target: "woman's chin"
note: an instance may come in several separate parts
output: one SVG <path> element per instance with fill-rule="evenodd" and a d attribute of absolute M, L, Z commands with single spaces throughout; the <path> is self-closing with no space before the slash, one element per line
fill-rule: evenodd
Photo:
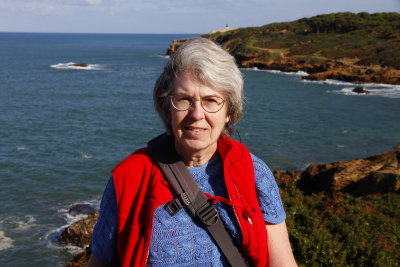
<path fill-rule="evenodd" d="M 187 153 L 191 154 L 195 154 L 209 151 L 213 150 L 215 150 L 211 152 L 214 153 L 217 148 L 216 143 L 215 144 L 215 148 L 210 142 L 206 142 L 202 140 L 190 139 L 186 140 L 182 140 L 184 141 L 182 142 L 177 141 L 176 146 L 179 152 L 187 154 Z"/>

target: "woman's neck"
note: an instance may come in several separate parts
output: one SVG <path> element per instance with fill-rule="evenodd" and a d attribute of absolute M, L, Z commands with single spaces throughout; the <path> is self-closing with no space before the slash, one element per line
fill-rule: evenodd
<path fill-rule="evenodd" d="M 176 145 L 175 146 L 176 150 L 178 153 L 182 158 L 184 162 L 187 167 L 192 168 L 190 167 L 200 166 L 204 164 L 210 160 L 213 157 L 217 150 L 216 146 L 211 148 L 208 148 L 204 150 L 200 151 L 190 151 L 187 149 L 182 148 Z"/>

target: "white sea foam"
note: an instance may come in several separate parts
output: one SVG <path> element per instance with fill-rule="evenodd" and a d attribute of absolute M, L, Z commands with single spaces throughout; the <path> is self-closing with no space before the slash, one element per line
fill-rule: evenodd
<path fill-rule="evenodd" d="M 30 215 L 26 215 L 25 218 L 20 219 L 15 222 L 16 224 L 16 230 L 27 230 L 31 228 L 32 227 L 36 226 L 36 218 L 34 216 Z"/>
<path fill-rule="evenodd" d="M 69 209 L 73 206 L 77 204 L 87 204 L 98 209 L 100 203 L 99 199 L 93 199 L 88 201 L 72 203 L 69 207 L 64 207 L 58 210 L 58 214 L 59 213 L 65 218 L 66 224 L 59 227 L 53 229 L 46 233 L 44 237 L 47 241 L 47 246 L 54 248 L 59 248 L 58 243 L 58 239 L 62 233 L 67 227 L 76 222 L 83 219 L 87 218 L 88 215 L 83 214 L 73 215 L 69 214 Z M 67 249 L 70 253 L 75 254 L 83 250 L 82 248 L 74 246 L 68 246 L 61 246 Z"/>
<path fill-rule="evenodd" d="M 8 249 L 12 247 L 14 241 L 10 238 L 6 236 L 4 231 L 0 231 L 0 251 Z"/>
<path fill-rule="evenodd" d="M 162 55 L 158 54 L 154 56 L 159 57 L 166 59 L 170 59 L 170 56 L 168 55 Z"/>
<path fill-rule="evenodd" d="M 49 232 L 45 235 L 45 238 L 47 242 L 46 246 L 49 248 L 54 249 L 67 249 L 68 251 L 71 255 L 75 255 L 83 251 L 83 248 L 77 247 L 79 246 L 66 245 L 60 246 L 58 240 L 59 237 L 64 229 L 68 226 L 66 225 L 64 226 L 59 228 L 55 230 L 53 230 Z"/>
<path fill-rule="evenodd" d="M 19 151 L 27 150 L 27 148 L 23 146 L 18 146 L 17 145 L 16 150 Z"/>
<path fill-rule="evenodd" d="M 58 238 L 64 230 L 65 229 L 70 225 L 68 224 L 61 226 L 57 228 L 53 229 L 46 233 L 45 238 L 51 242 L 57 242 Z"/>
<path fill-rule="evenodd" d="M 341 81 L 337 80 L 328 79 L 320 81 L 308 80 L 303 79 L 302 82 L 307 83 L 327 84 L 334 85 L 342 85 L 349 86 L 353 85 L 356 86 L 360 86 L 359 84 L 355 84 L 350 82 Z"/>
<path fill-rule="evenodd" d="M 0 221 L 0 225 L 5 226 L 8 228 L 13 229 L 18 231 L 22 231 L 27 230 L 37 225 L 35 216 L 31 215 L 26 215 L 22 217 L 13 216 L 7 217 L 1 220 Z"/>
<path fill-rule="evenodd" d="M 83 153 L 83 154 L 80 155 L 80 159 L 86 160 L 84 159 L 90 159 L 94 157 L 92 155 Z"/>
<path fill-rule="evenodd" d="M 51 65 L 50 67 L 60 69 L 67 69 L 84 70 L 99 70 L 103 68 L 102 65 L 98 64 L 86 64 L 71 62 L 67 62 L 69 63 L 59 63 Z"/>
<path fill-rule="evenodd" d="M 79 204 L 87 204 L 96 209 L 99 209 L 100 202 L 99 199 L 94 199 L 90 200 L 81 202 L 72 203 L 71 206 L 62 208 L 58 210 L 59 213 L 64 216 L 65 219 L 68 225 L 67 226 L 79 220 L 87 218 L 87 215 L 84 214 L 72 215 L 69 213 L 69 209 L 73 206 Z M 66 227 L 65 225 L 64 229 Z"/>
<path fill-rule="evenodd" d="M 400 98 L 400 85 L 383 84 L 377 83 L 372 83 L 360 84 L 342 81 L 328 79 L 323 81 L 318 81 L 302 80 L 303 82 L 308 83 L 328 84 L 333 85 L 346 86 L 339 90 L 328 90 L 327 93 L 333 93 L 347 95 L 367 96 L 372 95 L 377 95 L 385 97 L 394 98 Z M 357 93 L 352 91 L 356 87 L 361 87 L 370 93 Z"/>
<path fill-rule="evenodd" d="M 308 80 L 302 80 L 302 82 L 307 83 L 308 83 L 329 84 L 334 85 L 355 86 L 353 87 L 367 87 L 386 88 L 399 88 L 400 90 L 400 85 L 395 85 L 379 83 L 364 83 L 362 84 L 336 80 L 331 79 L 327 79 L 325 80 L 320 81 Z"/>
<path fill-rule="evenodd" d="M 257 67 L 253 67 L 248 70 L 259 71 L 261 71 L 270 73 L 275 74 L 282 74 L 289 75 L 302 76 L 306 76 L 309 74 L 306 72 L 302 71 L 292 72 L 288 72 L 277 70 L 270 70 L 258 69 Z"/>
<path fill-rule="evenodd" d="M 345 87 L 339 90 L 330 90 L 326 92 L 330 93 L 334 93 L 346 95 L 363 96 L 368 96 L 375 95 L 392 98 L 400 98 L 400 86 L 396 86 L 392 85 L 392 86 L 387 85 L 383 86 L 379 85 L 380 86 L 368 85 L 363 85 L 364 89 L 370 93 L 359 93 L 353 92 L 354 87 Z M 361 85 L 356 85 L 359 86 Z"/>

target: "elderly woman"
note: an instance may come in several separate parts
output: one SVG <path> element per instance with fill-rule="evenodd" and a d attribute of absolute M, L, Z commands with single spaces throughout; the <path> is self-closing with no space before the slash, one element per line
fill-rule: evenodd
<path fill-rule="evenodd" d="M 193 38 L 182 45 L 170 59 L 156 83 L 154 90 L 154 105 L 165 126 L 169 141 L 186 166 L 192 177 L 202 190 L 216 205 L 219 215 L 233 242 L 250 266 L 296 266 L 289 242 L 285 221 L 285 214 L 276 183 L 271 172 L 264 162 L 249 152 L 244 145 L 229 138 L 234 126 L 242 116 L 243 96 L 243 78 L 235 63 L 234 58 L 213 42 L 203 38 Z M 228 266 L 237 264 L 228 261 L 227 257 L 204 225 L 189 213 L 187 208 L 181 209 L 174 214 L 169 213 L 165 207 L 176 195 L 147 148 L 138 150 L 120 163 L 113 171 L 104 193 L 100 209 L 100 217 L 94 230 L 92 244 L 93 253 L 89 261 L 89 266 Z"/>

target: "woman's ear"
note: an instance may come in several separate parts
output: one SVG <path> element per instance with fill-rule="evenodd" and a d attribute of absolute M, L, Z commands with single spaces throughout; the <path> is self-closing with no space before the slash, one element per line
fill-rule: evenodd
<path fill-rule="evenodd" d="M 227 116 L 225 120 L 225 123 L 228 123 L 230 120 L 230 116 Z"/>

